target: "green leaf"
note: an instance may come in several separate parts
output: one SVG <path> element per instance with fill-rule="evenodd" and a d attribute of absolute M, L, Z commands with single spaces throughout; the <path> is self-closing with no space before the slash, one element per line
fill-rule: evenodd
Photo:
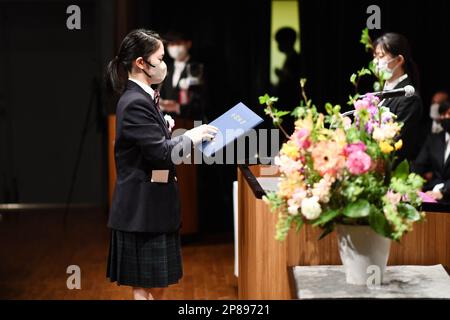
<path fill-rule="evenodd" d="M 324 227 L 324 230 L 319 237 L 319 240 L 323 239 L 325 237 L 332 232 L 334 228 L 332 223 L 329 224 Z"/>
<path fill-rule="evenodd" d="M 291 112 L 291 115 L 297 118 L 299 118 L 303 117 L 306 113 L 305 107 L 301 106 L 297 107 Z"/>
<path fill-rule="evenodd" d="M 390 237 L 391 229 L 388 221 L 382 212 L 381 212 L 376 208 L 372 206 L 371 209 L 369 217 L 369 223 L 372 229 L 379 234 L 386 237 Z"/>
<path fill-rule="evenodd" d="M 335 105 L 333 109 L 333 113 L 335 114 L 340 113 L 341 107 L 340 105 Z"/>
<path fill-rule="evenodd" d="M 275 114 L 276 117 L 282 117 L 288 114 L 290 114 L 290 111 L 277 111 Z"/>
<path fill-rule="evenodd" d="M 354 85 L 356 86 L 356 82 L 357 76 L 355 73 L 353 73 L 350 78 L 350 82 Z"/>
<path fill-rule="evenodd" d="M 361 38 L 360 39 L 360 43 L 364 44 L 365 48 L 366 51 L 373 50 L 373 46 L 372 41 L 370 37 L 368 28 L 366 28 L 362 30 Z"/>
<path fill-rule="evenodd" d="M 366 200 L 361 199 L 349 204 L 344 208 L 343 214 L 347 217 L 354 218 L 358 218 L 367 217 L 370 213 L 370 205 L 368 201 Z"/>
<path fill-rule="evenodd" d="M 276 102 L 280 99 L 277 97 L 271 97 L 270 96 L 269 101 L 274 102 Z"/>
<path fill-rule="evenodd" d="M 322 213 L 318 219 L 316 219 L 312 225 L 314 226 L 318 226 L 323 225 L 329 222 L 335 218 L 339 215 L 340 215 L 340 211 L 338 210 L 330 210 L 323 213 Z"/>
<path fill-rule="evenodd" d="M 297 219 L 295 219 L 296 223 L 296 232 L 298 233 L 304 224 L 304 222 L 302 218 L 300 217 Z"/>
<path fill-rule="evenodd" d="M 407 179 L 410 172 L 408 161 L 405 159 L 397 166 L 393 173 L 392 177 L 394 177 L 398 179 L 405 180 Z"/>
<path fill-rule="evenodd" d="M 270 97 L 268 94 L 263 95 L 265 96 L 260 96 L 259 99 L 259 103 L 264 105 L 269 101 Z"/>
<path fill-rule="evenodd" d="M 420 214 L 414 207 L 409 204 L 405 203 L 401 203 L 397 205 L 397 208 L 400 215 L 412 221 L 418 221 L 421 219 L 421 215 Z"/>
<path fill-rule="evenodd" d="M 300 80 L 300 84 L 302 88 L 304 87 L 307 81 L 307 79 L 305 78 L 301 78 Z"/>
<path fill-rule="evenodd" d="M 374 83 L 373 87 L 375 91 L 381 91 L 381 88 L 384 86 L 380 83 L 382 82 L 377 81 L 375 82 Z"/>
<path fill-rule="evenodd" d="M 333 112 L 333 108 L 332 104 L 327 102 L 325 105 L 325 109 L 327 113 L 331 115 Z"/>
<path fill-rule="evenodd" d="M 365 75 L 370 75 L 371 73 L 371 71 L 370 70 L 366 68 L 362 68 L 362 69 L 358 71 L 358 76 L 361 77 Z"/>

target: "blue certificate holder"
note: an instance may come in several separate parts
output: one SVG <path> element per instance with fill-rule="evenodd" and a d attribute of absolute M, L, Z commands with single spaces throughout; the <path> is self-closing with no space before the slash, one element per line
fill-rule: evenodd
<path fill-rule="evenodd" d="M 218 128 L 219 130 L 212 141 L 205 141 L 201 144 L 198 147 L 203 154 L 209 157 L 252 129 L 261 123 L 264 120 L 260 117 L 241 102 L 216 119 L 208 124 Z"/>

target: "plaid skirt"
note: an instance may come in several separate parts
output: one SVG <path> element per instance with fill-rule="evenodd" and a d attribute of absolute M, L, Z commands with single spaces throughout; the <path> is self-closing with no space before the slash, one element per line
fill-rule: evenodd
<path fill-rule="evenodd" d="M 168 285 L 177 283 L 182 278 L 182 263 L 181 254 L 180 237 L 178 232 L 172 233 L 159 234 L 127 232 L 112 229 L 107 267 L 107 277 L 113 282 L 117 282 L 118 285 L 123 285 L 146 288 L 156 288 L 167 287 Z"/>

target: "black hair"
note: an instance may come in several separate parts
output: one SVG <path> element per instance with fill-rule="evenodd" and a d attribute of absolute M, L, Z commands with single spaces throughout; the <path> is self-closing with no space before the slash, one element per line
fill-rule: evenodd
<path fill-rule="evenodd" d="M 106 72 L 107 82 L 107 87 L 117 93 L 121 93 L 124 88 L 125 77 L 121 75 L 121 71 L 131 72 L 132 66 L 132 62 L 139 57 L 143 57 L 145 60 L 159 49 L 160 43 L 164 40 L 155 32 L 150 30 L 140 29 L 136 29 L 127 34 L 121 43 L 118 54 L 108 64 Z"/>
<path fill-rule="evenodd" d="M 277 42 L 281 42 L 289 44 L 291 46 L 293 46 L 296 41 L 297 37 L 297 33 L 296 32 L 293 28 L 287 27 L 283 27 L 278 30 L 275 35 L 275 38 Z"/>
<path fill-rule="evenodd" d="M 373 45 L 374 51 L 377 46 L 381 46 L 385 52 L 389 53 L 394 56 L 402 55 L 405 61 L 404 66 L 405 72 L 411 80 L 412 84 L 416 88 L 416 92 L 420 90 L 420 84 L 419 73 L 418 68 L 412 57 L 411 49 L 408 41 L 406 37 L 400 34 L 396 33 L 386 33 L 374 41 Z"/>
<path fill-rule="evenodd" d="M 438 111 L 440 115 L 442 115 L 447 112 L 450 108 L 450 103 L 449 101 L 446 101 L 442 102 L 439 106 Z"/>
<path fill-rule="evenodd" d="M 164 34 L 164 37 L 167 42 L 187 41 L 193 40 L 190 38 L 192 38 L 189 33 L 185 31 L 183 32 L 181 31 L 171 30 Z"/>

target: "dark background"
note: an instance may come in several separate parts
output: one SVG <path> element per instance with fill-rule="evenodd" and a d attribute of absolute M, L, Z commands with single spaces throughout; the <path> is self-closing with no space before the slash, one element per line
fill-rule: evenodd
<path fill-rule="evenodd" d="M 262 115 L 257 97 L 269 91 L 270 23 L 270 0 L 231 1 L 191 1 L 187 2 L 131 0 L 101 1 L 0 1 L 0 203 L 62 203 L 66 202 L 92 89 L 101 99 L 94 100 L 94 108 L 89 118 L 87 133 L 73 195 L 73 203 L 107 208 L 106 115 L 114 112 L 114 99 L 104 90 L 94 90 L 102 84 L 104 66 L 115 54 L 121 40 L 129 30 L 139 27 L 151 28 L 163 34 L 170 29 L 182 29 L 191 34 L 194 44 L 192 51 L 194 57 L 205 63 L 209 82 L 208 118 L 213 119 L 241 100 Z M 353 89 L 349 81 L 350 75 L 368 62 L 371 57 L 359 42 L 361 31 L 365 26 L 368 15 L 365 11 L 370 4 L 380 5 L 382 30 L 371 30 L 372 39 L 388 31 L 402 32 L 411 42 L 414 57 L 421 73 L 421 92 L 424 102 L 424 128 L 428 118 L 429 101 L 436 90 L 449 90 L 448 78 L 450 66 L 447 50 L 450 33 L 450 3 L 446 1 L 346 1 L 300 0 L 302 77 L 308 78 L 307 93 L 319 106 L 328 101 L 344 105 Z M 210 193 L 201 196 L 214 200 L 204 207 L 202 229 L 213 231 L 232 230 L 231 183 L 235 179 L 236 169 L 232 164 L 220 167 L 217 186 L 211 186 Z M 72 31 L 66 29 L 66 7 L 72 4 L 80 5 L 82 14 L 82 30 Z M 262 126 L 270 128 L 270 120 Z"/>

